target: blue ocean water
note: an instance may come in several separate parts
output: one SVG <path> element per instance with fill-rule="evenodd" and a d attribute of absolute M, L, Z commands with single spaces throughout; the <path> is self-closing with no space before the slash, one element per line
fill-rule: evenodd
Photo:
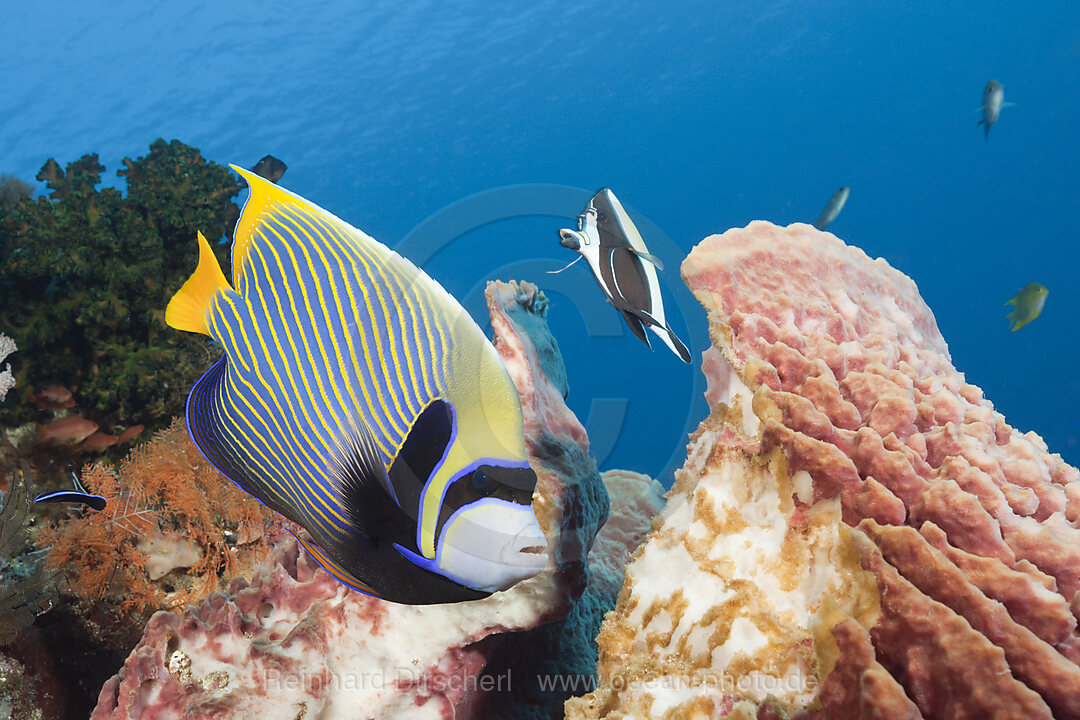
<path fill-rule="evenodd" d="M 705 413 L 697 370 L 685 367 L 662 346 L 652 353 L 631 336 L 601 297 L 582 263 L 559 275 L 545 275 L 574 258 L 558 244 L 557 228 L 569 226 L 591 192 L 610 185 L 638 220 L 652 249 L 666 259 L 667 313 L 696 356 L 707 344 L 703 314 L 677 277 L 679 257 L 706 236 L 760 218 L 776 222 L 813 221 L 837 186 L 853 188 L 846 208 L 829 230 L 912 276 L 937 317 L 956 364 L 1018 429 L 1036 431 L 1071 463 L 1080 462 L 1080 380 L 1074 370 L 1079 352 L 1076 209 L 1080 204 L 1080 3 L 888 2 L 873 1 L 597 3 L 341 2 L 310 4 L 242 0 L 228 3 L 10 4 L 0 31 L 0 170 L 30 180 L 49 156 L 64 164 L 94 150 L 111 172 L 159 136 L 195 145 L 210 159 L 249 166 L 269 152 L 290 166 L 281 183 L 416 259 L 482 319 L 480 292 L 485 278 L 512 276 L 536 281 L 552 294 L 552 321 L 568 365 L 571 407 L 588 422 L 600 466 L 633 468 L 669 480 L 682 458 L 684 436 Z M 1008 331 L 1002 303 L 1036 280 L 1051 289 L 1043 316 L 1015 334 Z M 992 77 L 1000 81 L 1010 102 L 986 141 L 976 124 L 982 88 Z"/>

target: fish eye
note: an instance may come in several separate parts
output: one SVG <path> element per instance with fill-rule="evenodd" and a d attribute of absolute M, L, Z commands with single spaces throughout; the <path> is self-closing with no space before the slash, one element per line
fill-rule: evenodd
<path fill-rule="evenodd" d="M 472 490 L 480 494 L 486 494 L 490 492 L 492 488 L 492 484 L 491 480 L 483 469 L 477 468 L 473 473 L 470 479 L 470 486 Z"/>
<path fill-rule="evenodd" d="M 602 212 L 599 212 L 597 216 L 597 222 L 602 223 L 606 222 L 607 218 L 606 213 Z"/>

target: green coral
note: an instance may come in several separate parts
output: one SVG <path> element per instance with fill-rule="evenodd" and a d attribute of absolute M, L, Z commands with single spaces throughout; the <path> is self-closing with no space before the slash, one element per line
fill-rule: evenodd
<path fill-rule="evenodd" d="M 3 173 L 0 173 L 0 207 L 9 207 L 16 204 L 23 198 L 31 196 L 34 188 L 29 184 L 14 176 Z"/>
<path fill-rule="evenodd" d="M 16 340 L 27 361 L 14 368 L 17 384 L 0 411 L 0 424 L 11 425 L 35 418 L 35 410 L 26 400 L 28 393 L 51 384 L 63 384 L 75 394 L 79 411 L 105 428 L 142 423 L 152 429 L 164 426 L 181 411 L 187 391 L 217 353 L 207 339 L 169 329 L 164 322 L 164 307 L 197 264 L 196 232 L 201 230 L 211 240 L 230 234 L 240 209 L 232 201 L 243 186 L 228 168 L 203 159 L 198 150 L 175 140 L 169 143 L 159 139 L 151 144 L 148 156 L 127 160 L 117 174 L 127 181 L 126 195 L 114 188 L 97 189 L 104 168 L 93 153 L 67 165 L 66 170 L 51 158 L 36 176 L 49 190 L 48 197 L 20 197 L 11 205 L 0 205 L 0 326 Z M 226 245 L 214 246 L 220 261 L 225 261 Z"/>

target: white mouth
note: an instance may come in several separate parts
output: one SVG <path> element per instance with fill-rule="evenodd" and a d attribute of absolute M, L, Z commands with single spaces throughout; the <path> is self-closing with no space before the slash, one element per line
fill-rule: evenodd
<path fill-rule="evenodd" d="M 530 506 L 488 498 L 476 501 L 460 508 L 448 519 L 443 529 L 437 556 L 438 572 L 476 589 L 491 592 L 505 589 L 542 571 L 548 564 L 548 544 Z"/>
<path fill-rule="evenodd" d="M 526 525 L 517 535 L 507 548 L 503 557 L 503 561 L 510 565 L 526 570 L 539 572 L 547 563 L 547 553 L 548 547 L 547 540 L 535 519 L 531 518 L 532 522 Z"/>
<path fill-rule="evenodd" d="M 559 233 L 561 240 L 560 244 L 565 247 L 578 251 L 579 251 L 583 243 L 581 236 L 578 232 L 568 229 L 560 229 Z"/>

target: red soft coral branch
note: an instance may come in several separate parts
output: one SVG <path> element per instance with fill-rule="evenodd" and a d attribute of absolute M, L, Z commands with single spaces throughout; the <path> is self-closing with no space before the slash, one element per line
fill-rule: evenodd
<path fill-rule="evenodd" d="M 267 549 L 266 530 L 277 518 L 254 499 L 236 488 L 203 458 L 191 442 L 181 418 L 136 447 L 116 467 L 101 462 L 84 468 L 80 479 L 89 491 L 107 498 L 106 509 L 98 513 L 85 508 L 58 525 L 40 531 L 37 546 L 49 549 L 48 566 L 65 571 L 69 592 L 88 601 L 113 600 L 125 611 L 133 612 L 176 607 L 199 601 L 211 592 L 225 588 L 231 579 L 263 558 Z M 138 542 L 156 535 L 178 535 L 202 550 L 202 558 L 181 574 L 171 573 L 169 585 L 152 581 L 147 572 L 148 555 L 139 549 Z M 254 539 L 240 548 L 228 541 L 227 532 L 237 538 Z"/>

